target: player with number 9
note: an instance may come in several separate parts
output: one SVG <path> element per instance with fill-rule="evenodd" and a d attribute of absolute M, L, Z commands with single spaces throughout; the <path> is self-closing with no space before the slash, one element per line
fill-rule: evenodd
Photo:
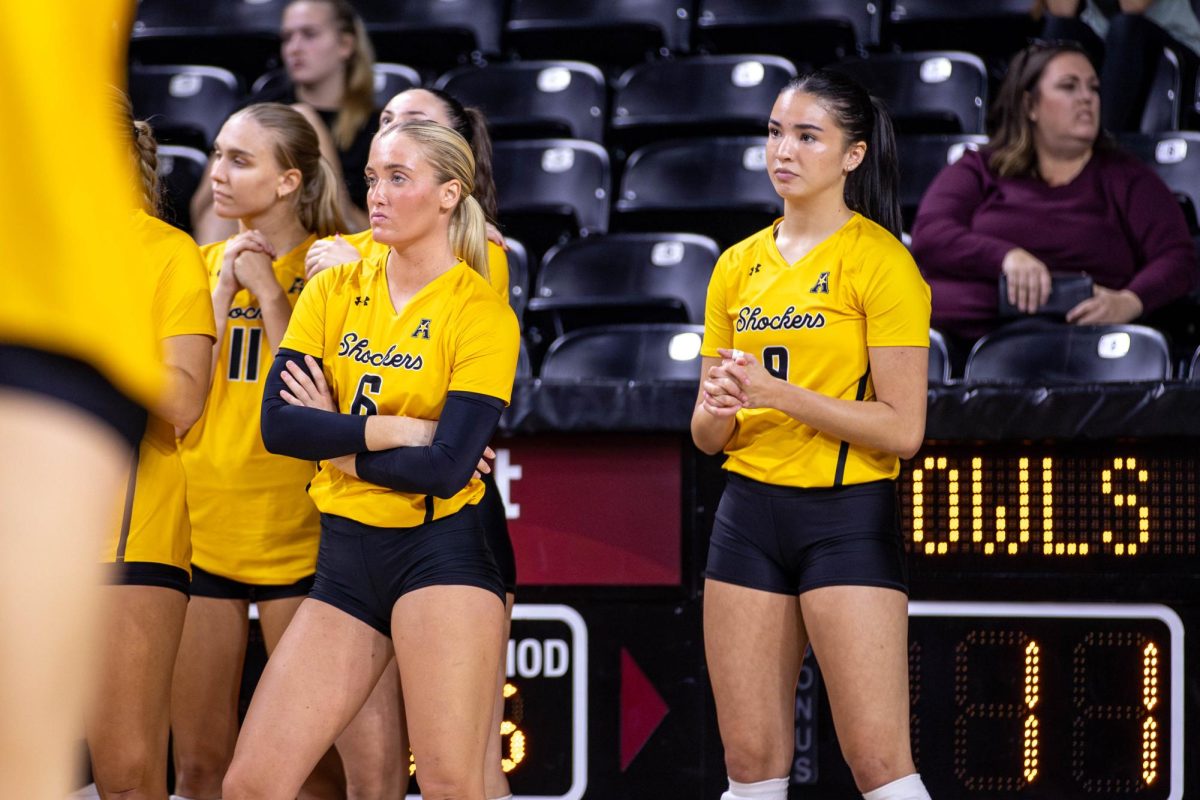
<path fill-rule="evenodd" d="M 793 81 L 780 93 L 769 119 L 766 158 L 772 183 L 784 201 L 784 218 L 725 251 L 714 270 L 708 292 L 700 390 L 692 420 L 693 439 L 703 452 L 727 454 L 728 482 L 716 514 L 707 564 L 704 609 L 705 643 L 730 785 L 723 800 L 785 800 L 794 742 L 794 694 L 805 648 L 811 643 L 825 678 L 841 749 L 866 800 L 929 800 L 913 764 L 908 732 L 906 577 L 894 486 L 900 459 L 916 453 L 924 434 L 930 306 L 928 288 L 899 239 L 900 225 L 894 138 L 888 113 L 856 82 L 836 72 L 822 71 Z"/>

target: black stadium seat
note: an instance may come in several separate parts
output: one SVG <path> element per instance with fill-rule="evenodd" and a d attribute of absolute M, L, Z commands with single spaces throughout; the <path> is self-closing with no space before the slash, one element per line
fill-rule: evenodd
<path fill-rule="evenodd" d="M 191 232 L 190 210 L 189 206 L 192 196 L 204 177 L 207 167 L 207 157 L 205 153 L 194 148 L 168 145 L 160 145 L 158 149 L 158 175 L 163 189 L 164 219 L 186 231 Z"/>
<path fill-rule="evenodd" d="M 880 43 L 881 3 L 873 0 L 700 0 L 697 15 L 695 49 L 707 52 L 770 52 L 786 56 L 799 63 L 818 65 L 862 52 Z"/>
<path fill-rule="evenodd" d="M 464 63 L 499 54 L 501 49 L 501 31 L 505 4 L 503 0 L 354 0 L 354 6 L 362 18 L 379 56 L 384 59 L 397 58 L 405 62 L 442 70 Z"/>
<path fill-rule="evenodd" d="M 1120 145 L 1153 168 L 1166 184 L 1184 204 L 1189 224 L 1194 232 L 1198 229 L 1197 215 L 1200 210 L 1200 132 L 1188 131 L 1174 131 L 1155 134 L 1120 134 L 1118 138 Z"/>
<path fill-rule="evenodd" d="M 181 2 L 177 0 L 139 0 L 130 43 L 130 56 L 133 63 L 154 64 L 200 63 L 221 66 L 236 72 L 245 83 L 279 63 L 279 32 L 282 13 L 289 0 L 204 0 L 200 2 Z"/>
<path fill-rule="evenodd" d="M 966 50 L 979 54 L 1000 54 L 1008 56 L 1025 46 L 1027 39 L 1038 35 L 1041 25 L 1030 13 L 1032 3 L 1028 0 L 892 0 L 883 35 L 885 41 L 904 50 L 943 49 L 949 48 Z"/>
<path fill-rule="evenodd" d="M 1193 383 L 1200 383 L 1200 347 L 1197 348 L 1191 360 L 1189 371 L 1189 381 Z"/>
<path fill-rule="evenodd" d="M 505 243 L 509 276 L 509 299 L 510 305 L 519 320 L 522 320 L 529 295 L 529 274 L 528 257 L 526 249 L 522 243 L 515 239 L 506 237 Z"/>
<path fill-rule="evenodd" d="M 467 105 L 480 107 L 487 116 L 489 129 L 494 138 L 566 137 L 601 142 L 603 138 L 607 100 L 607 88 L 603 74 L 593 65 L 576 61 L 523 61 L 459 68 L 442 76 L 433 84 Z"/>
<path fill-rule="evenodd" d="M 541 367 L 540 376 L 543 380 L 610 380 L 635 381 L 668 380 L 698 383 L 700 370 L 700 350 L 704 326 L 680 324 L 656 324 L 652 325 L 616 325 L 582 329 L 565 335 L 552 344 Z"/>
<path fill-rule="evenodd" d="M 688 52 L 693 0 L 517 0 L 513 0 L 509 19 L 505 27 L 508 46 L 522 58 L 570 58 L 606 65 L 628 65 L 645 59 L 648 55 Z"/>
<path fill-rule="evenodd" d="M 226 118 L 240 105 L 242 94 L 238 79 L 229 71 L 218 67 L 190 65 L 135 66 L 130 69 L 129 92 L 135 118 L 149 120 L 160 142 L 209 149 Z"/>
<path fill-rule="evenodd" d="M 973 134 L 929 134 L 921 135 L 897 136 L 898 161 L 900 172 L 900 200 L 907 229 L 911 224 L 920 201 L 931 182 L 945 167 L 957 161 L 967 149 L 976 150 L 987 144 L 987 136 Z"/>
<path fill-rule="evenodd" d="M 987 100 L 987 73 L 980 57 L 968 53 L 948 51 L 928 51 L 916 53 L 897 53 L 873 55 L 867 58 L 840 62 L 833 67 L 849 74 L 886 102 L 899 133 L 983 133 Z"/>
<path fill-rule="evenodd" d="M 767 173 L 764 137 L 716 137 L 651 144 L 634 152 L 626 165 L 616 206 L 618 225 L 625 230 L 677 230 L 701 232 L 711 236 L 723 246 L 728 246 L 771 223 L 782 212 L 782 201 L 774 189 Z"/>
<path fill-rule="evenodd" d="M 1171 377 L 1171 357 L 1165 337 L 1157 330 L 1137 325 L 1079 326 L 1062 324 L 1018 324 L 1002 328 L 980 339 L 973 348 L 966 364 L 964 380 L 969 383 L 1013 383 L 1038 385 L 1166 380 Z"/>
<path fill-rule="evenodd" d="M 612 120 L 613 133 L 624 143 L 639 143 L 678 136 L 749 134 L 765 135 L 767 118 L 778 93 L 797 74 L 794 65 L 783 57 L 766 55 L 720 55 L 679 58 L 675 60 L 633 66 L 620 77 L 615 87 Z"/>
<path fill-rule="evenodd" d="M 1140 132 L 1151 134 L 1159 131 L 1174 130 L 1180 127 L 1180 123 L 1183 88 L 1183 78 L 1179 58 L 1171 49 L 1164 49 L 1158 63 L 1153 81 L 1149 90 L 1139 127 Z"/>
<path fill-rule="evenodd" d="M 929 334 L 930 338 L 928 374 L 928 384 L 936 386 L 944 385 L 951 382 L 951 371 L 949 354 L 946 342 L 943 336 L 939 331 L 931 329 Z"/>
<path fill-rule="evenodd" d="M 606 150 L 597 143 L 570 139 L 541 139 L 520 141 L 499 141 L 494 144 L 493 161 L 502 229 L 518 238 L 529 248 L 531 257 L 537 257 L 564 237 L 607 232 L 611 183 L 609 159 Z"/>
<path fill-rule="evenodd" d="M 714 240 L 694 234 L 664 233 L 617 234 L 573 240 L 552 249 L 544 258 L 527 311 L 529 326 L 538 328 L 534 338 L 546 340 L 551 329 L 555 337 L 576 328 L 599 324 L 638 322 L 703 322 L 707 284 L 720 252 Z"/>

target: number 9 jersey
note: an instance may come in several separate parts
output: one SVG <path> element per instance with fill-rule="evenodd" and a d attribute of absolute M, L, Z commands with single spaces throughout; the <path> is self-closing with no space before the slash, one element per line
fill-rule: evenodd
<path fill-rule="evenodd" d="M 426 284 L 399 311 L 393 307 L 386 272 L 388 252 L 358 262 L 337 266 L 319 273 L 305 290 L 296 307 L 281 347 L 322 358 L 326 377 L 341 413 L 398 415 L 429 420 L 438 420 L 449 391 L 472 392 L 510 401 L 519 349 L 519 325 L 505 298 L 498 295 L 483 277 L 462 261 Z M 320 511 L 378 527 L 411 527 L 448 516 L 469 504 L 478 503 L 485 489 L 480 479 L 472 479 L 462 491 L 447 499 L 394 491 L 345 474 L 325 463 L 312 483 L 309 492 Z"/>
<path fill-rule="evenodd" d="M 862 401 L 875 399 L 868 358 L 868 347 L 929 346 L 930 292 L 907 249 L 884 228 L 856 213 L 842 227 L 793 264 L 786 262 L 775 242 L 775 229 L 780 221 L 726 250 L 714 269 L 708 291 L 702 356 L 719 357 L 718 348 L 737 349 L 754 356 L 776 377 L 833 398 Z M 832 487 L 895 478 L 900 468 L 897 456 L 844 442 L 774 409 L 742 409 L 737 414 L 737 426 L 726 448 L 726 469 L 760 482 L 793 487 Z"/>

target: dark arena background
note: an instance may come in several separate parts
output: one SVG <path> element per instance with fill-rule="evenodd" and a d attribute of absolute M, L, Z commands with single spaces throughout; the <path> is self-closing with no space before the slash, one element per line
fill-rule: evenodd
<path fill-rule="evenodd" d="M 695 395 L 705 285 L 719 250 L 767 224 L 780 212 L 761 156 L 765 117 L 778 90 L 797 71 L 838 62 L 887 99 L 897 119 L 906 224 L 933 175 L 958 154 L 984 143 L 983 113 L 1010 56 L 1041 29 L 1023 0 L 359 0 L 375 49 L 378 104 L 411 85 L 438 86 L 487 112 L 492 128 L 502 229 L 510 239 L 511 301 L 522 320 L 526 356 L 496 446 L 496 477 L 507 506 L 520 582 L 508 656 L 505 764 L 515 795 L 526 800 L 716 800 L 727 784 L 705 665 L 701 621 L 707 539 L 724 480 L 718 459 L 699 455 L 687 430 Z M 899 491 L 911 582 L 911 732 L 916 762 L 933 797 L 951 799 L 1200 798 L 1200 370 L 1195 363 L 1200 307 L 1195 296 L 1147 320 L 1170 339 L 1169 367 L 1158 378 L 1111 383 L 1014 373 L 1009 383 L 962 382 L 932 362 L 926 444 L 902 469 Z M 188 228 L 187 201 L 202 174 L 213 134 L 250 91 L 279 78 L 279 0 L 141 0 L 130 49 L 130 88 L 136 112 L 157 127 L 173 222 Z M 1200 166 L 1196 77 L 1165 49 L 1139 132 L 1122 134 L 1122 143 L 1153 166 L 1179 196 L 1195 232 Z M 834 735 L 818 664 L 809 656 L 797 688 L 793 798 L 858 797 Z M 611 337 L 572 361 L 565 343 L 599 327 Z"/>

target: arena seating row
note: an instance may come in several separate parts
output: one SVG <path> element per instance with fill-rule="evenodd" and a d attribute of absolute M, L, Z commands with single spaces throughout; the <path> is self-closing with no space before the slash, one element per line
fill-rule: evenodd
<path fill-rule="evenodd" d="M 1010 326 L 982 338 L 969 356 L 963 380 L 965 384 L 1002 384 L 1053 385 L 1167 381 L 1175 375 L 1166 340 L 1158 331 L 1137 324 L 1086 327 L 1048 324 Z M 543 380 L 565 381 L 586 380 L 697 380 L 703 326 L 679 323 L 595 326 L 563 334 L 550 345 L 538 375 Z M 944 341 L 937 331 L 931 331 L 930 385 L 951 384 Z M 1178 379 L 1200 384 L 1200 349 L 1196 350 L 1185 373 L 1181 369 Z"/>
<path fill-rule="evenodd" d="M 735 136 L 669 140 L 645 145 L 628 156 L 619 177 L 614 180 L 614 155 L 596 143 L 577 139 L 546 139 L 497 141 L 494 150 L 495 177 L 500 198 L 501 220 L 507 233 L 525 242 L 537 259 L 560 240 L 615 231 L 685 230 L 706 233 L 725 247 L 769 223 L 780 211 L 780 201 L 767 178 L 763 136 Z M 1200 207 L 1200 132 L 1123 135 L 1121 144 L 1151 165 L 1178 196 L 1193 230 L 1198 229 L 1196 212 Z M 900 137 L 901 203 L 909 223 L 927 186 L 944 166 L 959 158 L 966 148 L 979 148 L 987 139 L 977 134 L 926 134 Z M 207 156 L 197 149 L 164 145 L 160 165 L 176 223 L 187 229 L 187 201 L 202 175 Z"/>
<path fill-rule="evenodd" d="M 495 139 L 569 137 L 606 144 L 622 154 L 651 141 L 680 136 L 761 133 L 765 115 L 778 92 L 799 70 L 784 57 L 762 54 L 731 54 L 687 57 L 633 65 L 610 83 L 596 65 L 578 61 L 522 61 L 458 67 L 428 81 L 412 66 L 390 63 L 376 64 L 376 103 L 380 108 L 397 92 L 422 84 L 442 89 L 486 112 Z M 853 75 L 888 103 L 900 134 L 954 133 L 983 134 L 989 88 L 986 67 L 980 56 L 957 50 L 878 54 L 836 62 L 837 68 Z M 246 100 L 240 79 L 230 71 L 213 65 L 133 64 L 130 73 L 130 90 L 136 113 L 153 116 L 166 142 L 208 148 L 223 119 Z M 1180 128 L 1178 75 L 1153 88 L 1141 123 L 1144 133 Z M 260 76 L 251 87 L 251 95 L 285 79 L 278 69 Z"/>

